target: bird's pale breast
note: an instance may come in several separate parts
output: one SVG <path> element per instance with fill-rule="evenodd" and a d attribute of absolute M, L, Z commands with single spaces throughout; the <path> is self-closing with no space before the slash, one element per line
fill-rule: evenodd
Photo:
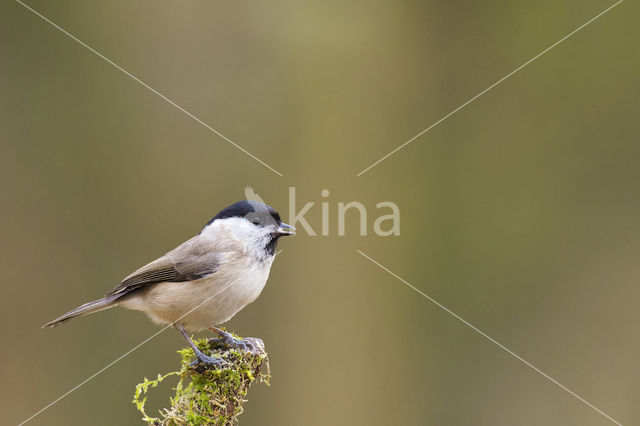
<path fill-rule="evenodd" d="M 191 331 L 197 331 L 226 322 L 248 304 L 254 301 L 260 294 L 267 280 L 273 259 L 265 262 L 246 261 L 245 265 L 236 265 L 232 268 L 224 268 L 210 276 L 193 281 L 179 282 L 167 282 L 154 285 L 144 292 L 121 303 L 122 307 L 144 311 L 155 321 L 159 323 L 177 323 Z"/>

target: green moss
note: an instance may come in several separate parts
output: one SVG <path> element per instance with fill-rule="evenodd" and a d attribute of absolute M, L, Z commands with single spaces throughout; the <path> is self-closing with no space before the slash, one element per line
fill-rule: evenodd
<path fill-rule="evenodd" d="M 223 358 L 230 363 L 222 369 L 213 370 L 201 366 L 193 367 L 189 365 L 195 357 L 192 348 L 185 348 L 178 351 L 181 357 L 181 370 L 160 375 L 154 380 L 146 379 L 136 386 L 133 402 L 141 413 L 145 422 L 149 425 L 159 426 L 180 425 L 216 425 L 223 426 L 237 423 L 237 418 L 243 411 L 243 406 L 248 389 L 255 380 L 268 383 L 270 377 L 268 359 L 266 352 L 255 353 L 224 348 L 210 348 L 207 339 L 202 338 L 194 342 L 204 354 Z M 150 417 L 144 409 L 149 389 L 156 387 L 167 378 L 174 375 L 179 377 L 174 396 L 170 399 L 171 407 L 160 410 L 159 417 Z"/>

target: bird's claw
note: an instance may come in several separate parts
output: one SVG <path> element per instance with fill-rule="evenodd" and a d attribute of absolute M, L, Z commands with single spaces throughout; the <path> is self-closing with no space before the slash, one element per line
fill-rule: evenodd
<path fill-rule="evenodd" d="M 209 369 L 222 369 L 224 366 L 229 365 L 229 362 L 222 358 L 218 357 L 212 357 L 201 353 L 197 355 L 197 359 L 190 363 L 190 367 L 198 368 L 201 366 L 207 367 Z"/>
<path fill-rule="evenodd" d="M 212 348 L 224 347 L 222 348 L 233 348 L 238 350 L 255 354 L 265 353 L 264 344 L 261 339 L 255 338 L 249 338 L 239 339 L 224 331 L 214 327 L 208 328 L 222 337 L 216 338 L 212 338 L 208 340 L 209 346 Z"/>

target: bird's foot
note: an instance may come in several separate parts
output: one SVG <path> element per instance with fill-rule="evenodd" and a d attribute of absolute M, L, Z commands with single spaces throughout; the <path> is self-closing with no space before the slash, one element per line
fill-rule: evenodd
<path fill-rule="evenodd" d="M 190 363 L 190 366 L 196 368 L 200 368 L 204 367 L 208 369 L 212 369 L 214 370 L 221 369 L 230 363 L 223 358 L 217 357 L 211 357 L 199 351 L 196 354 L 197 359 Z"/>
<path fill-rule="evenodd" d="M 265 353 L 264 343 L 261 339 L 248 337 L 249 338 L 238 339 L 229 333 L 215 327 L 209 327 L 209 329 L 220 336 L 219 338 L 211 338 L 208 342 L 210 347 L 213 348 L 223 347 L 228 349 L 233 348 L 238 350 L 255 354 L 260 354 Z"/>

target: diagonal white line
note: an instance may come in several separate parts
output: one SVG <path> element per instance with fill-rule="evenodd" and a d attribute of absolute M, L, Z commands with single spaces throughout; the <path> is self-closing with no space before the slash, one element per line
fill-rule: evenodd
<path fill-rule="evenodd" d="M 107 369 L 112 366 L 143 345 L 158 335 L 171 326 L 172 325 L 167 325 L 143 341 L 108 364 L 104 367 L 97 371 L 75 386 L 70 389 L 29 417 L 18 424 L 18 426 L 22 426 L 61 400 L 100 374 Z"/>
<path fill-rule="evenodd" d="M 536 55 L 488 87 L 429 126 L 410 139 L 405 142 L 360 172 L 356 176 L 360 176 L 389 157 L 405 147 L 412 142 L 474 101 L 528 65 L 546 53 L 578 32 L 583 29 L 596 20 L 624 1 L 620 0 L 615 3 L 571 32 Z"/>
<path fill-rule="evenodd" d="M 126 352 L 72 388 L 51 402 L 29 417 L 18 424 L 18 426 L 22 426 L 70 394 L 121 360 L 148 342 L 168 328 L 172 327 L 172 323 L 167 325 Z M 220 293 L 244 277 L 248 276 L 248 273 L 233 281 L 216 293 L 210 296 L 198 305 L 181 316 L 174 322 L 177 322 L 194 311 Z M 284 250 L 279 250 L 275 255 L 279 255 Z"/>
<path fill-rule="evenodd" d="M 477 327 L 464 319 L 454 312 L 414 286 L 381 264 L 364 253 L 360 250 L 355 250 L 361 255 L 394 277 L 457 319 L 490 341 L 523 363 L 582 402 L 605 417 L 618 425 L 623 425 L 589 402 L 538 368 L 522 357 L 511 350 L 495 339 L 488 335 Z"/>
<path fill-rule="evenodd" d="M 82 41 L 40 13 L 24 3 L 20 0 L 15 0 L 20 4 L 33 13 L 57 29 L 113 66 L 124 74 L 137 82 L 141 85 L 167 102 L 212 132 L 255 160 L 281 177 L 284 175 L 260 159 L 203 121 L 199 118 L 176 103 L 122 67 L 117 64 L 107 57 Z"/>

